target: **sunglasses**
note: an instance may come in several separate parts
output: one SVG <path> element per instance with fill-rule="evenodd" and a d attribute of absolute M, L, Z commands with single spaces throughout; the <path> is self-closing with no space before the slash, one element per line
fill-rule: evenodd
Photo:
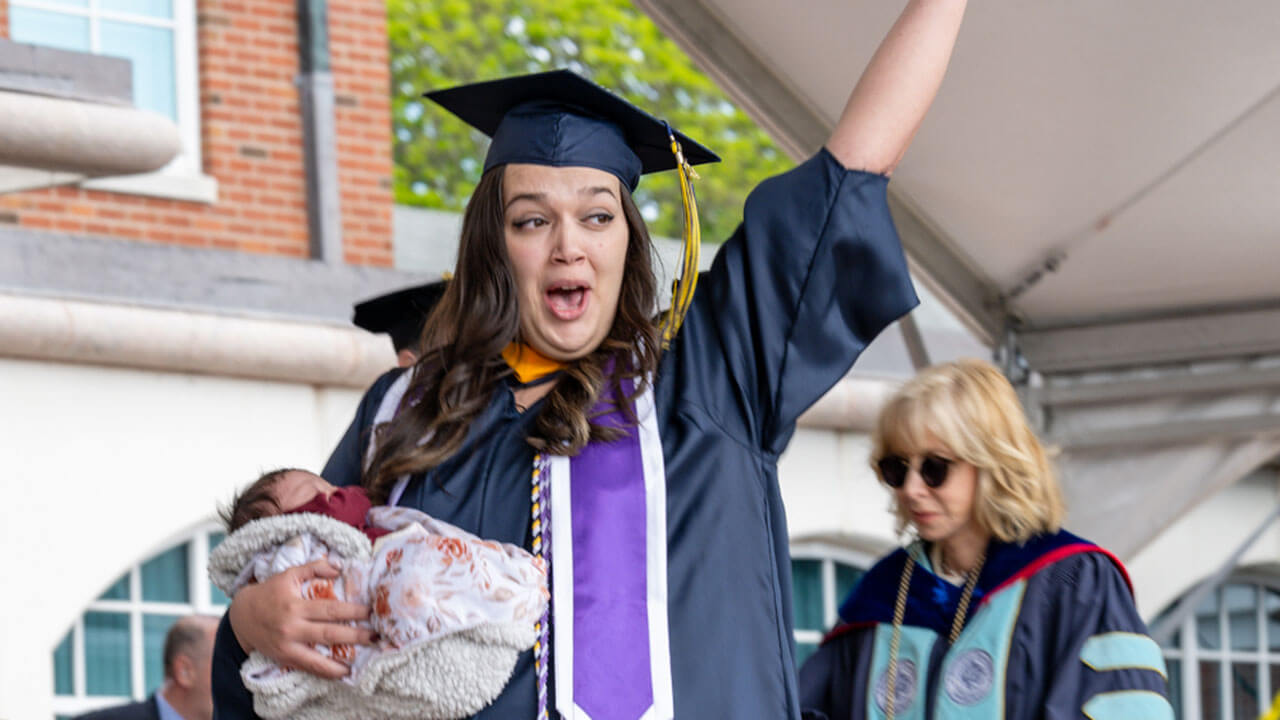
<path fill-rule="evenodd" d="M 917 470 L 926 486 L 932 489 L 938 488 L 946 481 L 951 466 L 956 460 L 932 454 L 926 454 L 921 459 Z M 910 461 L 904 457 L 896 455 L 882 457 L 876 464 L 882 481 L 891 488 L 898 489 L 903 487 L 911 467 Z"/>

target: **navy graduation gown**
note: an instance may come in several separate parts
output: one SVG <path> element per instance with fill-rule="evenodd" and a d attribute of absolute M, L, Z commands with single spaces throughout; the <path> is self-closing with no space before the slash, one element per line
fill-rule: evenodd
<path fill-rule="evenodd" d="M 919 563 L 912 575 L 898 661 L 911 667 L 897 674 L 895 713 L 897 718 L 972 720 L 1000 717 L 1007 720 L 1173 718 L 1162 655 L 1137 613 L 1126 573 L 1114 556 L 1067 532 L 1035 537 L 1023 547 L 992 541 L 963 632 L 953 647 L 947 640 L 961 590 L 933 574 L 921 543 L 911 550 Z M 899 580 L 908 551 L 899 550 L 882 559 L 858 584 L 840 610 L 846 623 L 832 631 L 800 671 L 801 702 L 804 720 L 860 720 L 884 717 L 889 640 Z"/>
<path fill-rule="evenodd" d="M 747 199 L 743 222 L 723 248 L 700 286 L 679 336 L 663 357 L 653 386 L 667 479 L 669 625 L 676 718 L 776 719 L 798 716 L 787 526 L 777 478 L 777 460 L 794 432 L 797 418 L 847 372 L 857 356 L 881 330 L 917 303 L 886 201 L 887 177 L 844 169 L 825 149 L 799 167 L 762 183 Z M 529 485 L 534 450 L 523 440 L 539 407 L 517 413 L 509 387 L 502 387 L 469 433 L 469 440 L 450 462 L 412 481 L 400 501 L 483 537 L 529 546 Z M 333 483 L 358 483 L 368 426 L 392 374 L 380 379 L 362 401 L 357 417 L 324 471 Z M 244 658 L 224 622 L 214 662 L 218 719 L 251 717 L 251 702 L 234 673 Z M 476 717 L 484 720 L 534 717 L 536 704 L 532 653 L 524 653 L 504 694 Z"/>

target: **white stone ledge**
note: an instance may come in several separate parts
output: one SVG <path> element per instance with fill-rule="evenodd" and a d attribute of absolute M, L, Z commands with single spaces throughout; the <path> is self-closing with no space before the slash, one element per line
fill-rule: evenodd
<path fill-rule="evenodd" d="M 359 330 L 305 322 L 276 320 L 0 293 L 0 356 L 270 380 L 330 386 L 363 388 L 396 363 L 388 339 Z M 802 427 L 861 432 L 868 432 L 885 400 L 898 387 L 895 381 L 866 378 L 845 378 L 799 419 Z"/>
<path fill-rule="evenodd" d="M 846 377 L 839 382 L 824 396 L 799 418 L 798 424 L 803 427 L 856 432 L 870 432 L 883 405 L 899 386 L 901 381 L 864 377 Z"/>
<path fill-rule="evenodd" d="M 0 294 L 0 356 L 271 380 L 305 384 L 362 388 L 396 364 L 389 340 L 358 330 L 326 325 L 96 303 L 62 299 Z"/>
<path fill-rule="evenodd" d="M 0 162 L 15 166 L 87 175 L 118 175 L 154 171 L 165 165 L 181 152 L 181 140 L 177 126 L 167 118 L 156 113 L 132 108 L 10 92 L 0 91 Z"/>

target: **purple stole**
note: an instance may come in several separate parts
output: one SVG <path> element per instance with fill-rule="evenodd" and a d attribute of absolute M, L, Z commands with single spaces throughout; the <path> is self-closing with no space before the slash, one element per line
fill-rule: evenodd
<path fill-rule="evenodd" d="M 634 400 L 639 426 L 627 428 L 622 414 L 615 409 L 595 421 L 626 430 L 626 435 L 611 443 L 591 443 L 575 457 L 550 457 L 553 638 L 556 708 L 566 720 L 666 720 L 674 716 L 667 617 L 666 490 L 661 441 L 657 429 L 651 388 Z M 634 382 L 623 381 L 624 394 L 634 392 Z M 609 410 L 603 402 L 595 411 Z"/>

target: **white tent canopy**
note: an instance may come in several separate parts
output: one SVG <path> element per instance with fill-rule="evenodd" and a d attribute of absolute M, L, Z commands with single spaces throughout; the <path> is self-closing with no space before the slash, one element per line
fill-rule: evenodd
<path fill-rule="evenodd" d="M 1280 451 L 1280 350 L 1280 165 L 1280 5 L 1271 0 L 1206 3 L 1195 0 L 1027 2 L 986 0 L 971 5 L 944 88 L 891 184 L 895 216 L 917 275 L 981 338 L 1001 348 L 1012 377 L 1023 383 L 1027 404 L 1048 436 L 1064 446 L 1073 526 L 1128 556 L 1205 497 L 1233 482 Z M 808 155 L 824 141 L 860 71 L 904 3 L 878 0 L 809 0 L 800 4 L 758 0 L 637 0 L 640 5 L 795 156 Z"/>

